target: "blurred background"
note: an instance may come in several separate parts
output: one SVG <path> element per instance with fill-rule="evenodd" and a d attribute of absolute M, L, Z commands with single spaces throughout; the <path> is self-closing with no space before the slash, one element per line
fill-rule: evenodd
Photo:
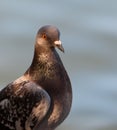
<path fill-rule="evenodd" d="M 60 29 L 61 35 L 61 40 L 65 49 L 65 54 L 63 54 L 59 51 L 58 51 L 67 70 L 71 80 L 73 89 L 73 103 L 70 115 L 61 126 L 56 129 L 59 130 L 117 130 L 117 1 L 115 0 L 63 0 L 56 1 L 54 0 L 49 1 L 43 0 L 44 1 L 34 0 L 22 0 L 18 1 L 14 0 L 1 0 L 0 3 L 0 88 L 2 88 L 12 81 L 21 76 L 29 66 L 31 63 L 33 55 L 35 38 L 37 32 L 40 27 L 47 24 L 51 24 L 56 26 Z"/>

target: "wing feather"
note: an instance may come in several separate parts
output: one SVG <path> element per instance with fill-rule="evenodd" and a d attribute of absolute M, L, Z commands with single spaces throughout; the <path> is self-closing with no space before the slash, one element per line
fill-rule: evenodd
<path fill-rule="evenodd" d="M 31 129 L 42 121 L 46 116 L 49 110 L 51 102 L 50 98 L 47 92 L 38 85 L 36 83 L 28 81 L 26 81 L 16 84 L 11 84 L 9 85 L 4 89 L 0 92 L 0 122 L 1 122 L 0 126 L 4 126 L 2 125 L 9 127 L 9 129 L 12 128 L 12 130 L 17 129 L 15 130 L 29 129 L 29 130 Z"/>

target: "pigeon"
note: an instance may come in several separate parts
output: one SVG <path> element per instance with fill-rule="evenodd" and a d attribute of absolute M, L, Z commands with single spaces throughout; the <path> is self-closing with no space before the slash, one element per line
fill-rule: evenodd
<path fill-rule="evenodd" d="M 72 89 L 70 79 L 58 54 L 56 50 L 56 47 L 64 53 L 64 49 L 60 40 L 60 33 L 58 28 L 52 25 L 46 25 L 41 27 L 37 33 L 36 39 L 35 41 L 34 56 L 31 64 L 24 74 L 20 77 L 14 81 L 10 83 L 4 88 L 0 91 L 0 130 L 55 130 L 55 128 L 63 122 L 68 115 L 71 109 L 72 101 Z"/>

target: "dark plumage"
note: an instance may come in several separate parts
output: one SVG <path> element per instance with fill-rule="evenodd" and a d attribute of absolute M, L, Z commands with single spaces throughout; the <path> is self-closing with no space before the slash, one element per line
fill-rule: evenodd
<path fill-rule="evenodd" d="M 37 33 L 35 46 L 34 57 L 31 65 L 28 70 L 24 73 L 24 75 L 17 79 L 13 82 L 7 85 L 4 89 L 0 91 L 0 130 L 53 130 L 66 118 L 69 113 L 71 107 L 72 97 L 72 93 L 70 80 L 59 56 L 55 49 L 55 47 L 59 48 L 60 50 L 64 52 L 64 50 L 61 43 L 59 39 L 60 34 L 58 29 L 56 27 L 49 25 L 48 25 L 39 29 L 38 33 Z"/>

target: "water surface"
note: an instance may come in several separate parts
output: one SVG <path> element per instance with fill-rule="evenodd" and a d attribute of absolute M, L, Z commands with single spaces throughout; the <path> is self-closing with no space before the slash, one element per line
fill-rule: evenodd
<path fill-rule="evenodd" d="M 117 95 L 117 12 L 117 2 L 113 0 L 112 1 L 106 0 L 101 1 L 101 0 L 96 1 L 90 0 L 85 1 L 83 0 L 74 0 L 44 1 L 46 0 L 40 1 L 34 0 L 27 1 L 19 0 L 21 1 L 10 0 L 12 1 L 5 0 L 1 1 L 0 8 L 0 87 L 3 88 L 7 84 L 22 75 L 30 64 L 33 56 L 33 50 L 35 38 L 36 33 L 39 27 L 46 24 L 52 24 L 56 26 L 60 29 L 61 33 L 61 40 L 65 49 L 65 55 L 58 51 L 69 74 L 72 83 L 74 96 L 73 101 L 72 109 L 70 114 L 66 121 L 57 129 L 59 130 L 73 130 L 117 130 L 117 101 L 116 103 Z"/>

